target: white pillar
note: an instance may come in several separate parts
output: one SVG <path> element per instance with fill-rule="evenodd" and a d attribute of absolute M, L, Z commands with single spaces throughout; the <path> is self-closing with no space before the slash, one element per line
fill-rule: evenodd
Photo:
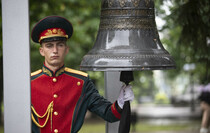
<path fill-rule="evenodd" d="M 4 133 L 30 133 L 31 131 L 30 102 L 30 56 L 29 33 L 29 13 L 28 0 L 2 0 L 2 15 L 3 37 L 3 57 L 4 91 Z"/>
<path fill-rule="evenodd" d="M 122 86 L 122 82 L 120 82 L 120 72 L 105 72 L 105 95 L 108 100 L 112 102 L 116 101 L 117 97 L 118 98 L 121 86 Z M 119 123 L 120 122 L 110 123 L 107 122 L 106 125 L 106 133 L 118 133 Z"/>

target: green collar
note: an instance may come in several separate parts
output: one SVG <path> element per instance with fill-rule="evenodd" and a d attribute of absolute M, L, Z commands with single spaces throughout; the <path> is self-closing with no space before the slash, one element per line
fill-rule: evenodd
<path fill-rule="evenodd" d="M 62 74 L 64 73 L 65 66 L 63 65 L 62 67 L 55 71 L 55 73 L 47 67 L 44 65 L 43 65 L 42 69 L 43 73 L 51 77 L 57 77 Z"/>

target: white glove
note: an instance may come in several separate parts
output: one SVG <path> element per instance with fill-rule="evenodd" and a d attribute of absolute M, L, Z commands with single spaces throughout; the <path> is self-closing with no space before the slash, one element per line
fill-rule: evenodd
<path fill-rule="evenodd" d="M 119 106 L 122 110 L 125 101 L 133 101 L 134 97 L 134 94 L 132 90 L 132 86 L 131 85 L 125 86 L 127 85 L 123 85 L 121 88 L 119 96 L 117 100 Z"/>

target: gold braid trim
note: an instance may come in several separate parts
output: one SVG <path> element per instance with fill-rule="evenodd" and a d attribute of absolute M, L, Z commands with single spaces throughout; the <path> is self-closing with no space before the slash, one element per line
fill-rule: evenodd
<path fill-rule="evenodd" d="M 31 106 L 31 108 L 33 112 L 33 114 L 32 112 L 31 114 L 32 120 L 39 128 L 41 128 L 45 127 L 49 119 L 49 115 L 50 115 L 51 125 L 51 131 L 52 129 L 52 119 L 53 105 L 53 100 L 48 106 L 46 112 L 45 111 L 44 115 L 40 116 L 35 110 L 33 106 Z M 33 115 L 34 112 L 35 115 L 39 118 L 44 118 L 47 114 L 47 117 L 43 125 L 40 125 L 35 119 Z"/>
<path fill-rule="evenodd" d="M 52 73 L 47 69 L 44 67 L 43 68 L 43 72 L 50 76 L 51 77 L 52 77 Z"/>

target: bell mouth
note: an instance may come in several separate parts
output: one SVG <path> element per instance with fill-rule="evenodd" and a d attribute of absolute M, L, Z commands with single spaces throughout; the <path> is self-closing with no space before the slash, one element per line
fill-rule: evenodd
<path fill-rule="evenodd" d="M 131 55 L 127 56 L 123 55 L 91 55 L 87 54 L 83 59 L 80 66 L 80 70 L 87 71 L 134 71 L 153 70 L 157 70 L 174 69 L 176 68 L 175 65 L 174 61 L 170 55 L 169 54 L 153 55 Z"/>

